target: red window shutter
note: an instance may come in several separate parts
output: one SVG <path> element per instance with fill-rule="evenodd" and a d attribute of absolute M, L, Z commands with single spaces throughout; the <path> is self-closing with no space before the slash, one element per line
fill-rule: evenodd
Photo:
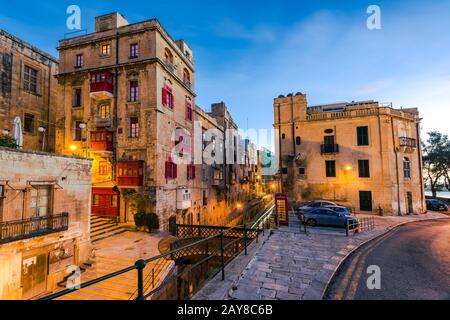
<path fill-rule="evenodd" d="M 170 174 L 170 163 L 171 162 L 167 161 L 165 163 L 165 177 L 166 179 L 169 178 Z"/>
<path fill-rule="evenodd" d="M 172 93 L 170 96 L 171 100 L 171 105 L 173 110 L 175 106 L 174 103 L 174 96 Z"/>
<path fill-rule="evenodd" d="M 177 165 L 174 163 L 172 163 L 173 167 L 173 177 L 174 179 L 177 178 Z"/>
<path fill-rule="evenodd" d="M 168 99 L 167 99 L 168 97 L 166 88 L 163 88 L 162 91 L 162 102 L 163 106 L 167 106 L 168 104 Z"/>
<path fill-rule="evenodd" d="M 190 166 L 192 167 L 192 179 L 195 179 L 196 174 L 196 170 L 194 169 L 196 169 L 194 165 Z"/>

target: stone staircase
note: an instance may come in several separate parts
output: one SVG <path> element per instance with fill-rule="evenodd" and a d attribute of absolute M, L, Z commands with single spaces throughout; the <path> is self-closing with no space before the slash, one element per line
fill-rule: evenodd
<path fill-rule="evenodd" d="M 91 243 L 95 243 L 101 240 L 126 232 L 127 230 L 121 227 L 115 220 L 105 217 L 91 215 Z"/>
<path fill-rule="evenodd" d="M 115 277 L 111 278 L 61 297 L 56 300 L 128 300 L 136 298 L 137 280 L 137 270 L 132 270 L 128 272 Z M 125 268 L 134 265 L 135 260 L 131 258 L 112 256 L 96 255 L 93 259 L 92 265 L 85 270 L 81 275 L 81 284 Z M 156 288 L 159 282 L 163 279 L 173 263 L 171 260 L 163 259 L 148 264 L 144 270 L 144 279 L 146 284 L 145 288 L 145 292 L 150 292 L 153 288 L 153 283 Z"/>

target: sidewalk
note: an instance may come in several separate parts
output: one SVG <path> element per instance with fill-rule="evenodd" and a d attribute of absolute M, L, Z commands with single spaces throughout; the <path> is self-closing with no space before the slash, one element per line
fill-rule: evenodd
<path fill-rule="evenodd" d="M 295 227 L 283 227 L 274 231 L 272 235 L 264 239 L 263 243 L 255 244 L 255 248 L 246 259 L 239 257 L 226 268 L 232 270 L 228 273 L 233 280 L 220 283 L 216 277 L 193 298 L 200 299 L 224 299 L 247 300 L 275 299 L 288 300 L 317 300 L 322 299 L 323 294 L 330 280 L 342 261 L 354 250 L 364 243 L 385 233 L 395 227 L 404 223 L 424 220 L 448 218 L 446 215 L 430 211 L 428 214 L 417 216 L 389 217 L 375 217 L 376 225 L 374 230 L 345 237 L 345 231 L 331 228 L 308 228 L 309 234 L 300 233 L 298 221 L 294 215 L 290 215 L 294 222 Z M 240 276 L 233 276 L 233 272 L 237 272 Z"/>

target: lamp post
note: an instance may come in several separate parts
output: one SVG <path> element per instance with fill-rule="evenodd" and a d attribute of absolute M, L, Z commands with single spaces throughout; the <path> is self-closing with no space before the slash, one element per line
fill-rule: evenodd
<path fill-rule="evenodd" d="M 87 123 L 81 123 L 80 125 L 79 123 L 79 128 L 82 129 L 86 129 L 86 158 L 90 157 L 89 156 L 89 150 L 88 152 L 89 146 L 89 131 L 87 125 Z"/>
<path fill-rule="evenodd" d="M 43 134 L 42 141 L 42 150 L 40 151 L 44 151 L 45 147 L 46 130 L 44 127 L 40 126 L 38 129 L 38 131 L 42 133 Z"/>

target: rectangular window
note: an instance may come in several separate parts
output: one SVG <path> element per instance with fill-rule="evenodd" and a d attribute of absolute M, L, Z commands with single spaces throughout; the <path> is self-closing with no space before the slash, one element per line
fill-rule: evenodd
<path fill-rule="evenodd" d="M 369 144 L 368 127 L 366 126 L 362 126 L 364 127 L 357 127 L 357 142 L 358 146 L 368 146 Z"/>
<path fill-rule="evenodd" d="M 192 121 L 193 119 L 193 113 L 192 106 L 190 102 L 186 102 L 186 120 Z"/>
<path fill-rule="evenodd" d="M 195 178 L 195 165 L 191 165 L 193 164 L 187 166 L 187 179 L 190 180 L 194 180 Z"/>
<path fill-rule="evenodd" d="M 139 84 L 137 80 L 134 80 L 129 82 L 129 102 L 137 102 L 139 99 Z"/>
<path fill-rule="evenodd" d="M 130 47 L 130 57 L 131 59 L 136 58 L 138 58 L 139 52 L 139 47 L 137 43 L 133 44 L 131 44 Z"/>
<path fill-rule="evenodd" d="M 51 210 L 51 194 L 52 186 L 32 186 L 31 190 L 30 205 L 30 213 L 31 217 L 47 216 L 52 213 Z"/>
<path fill-rule="evenodd" d="M 406 178 L 411 178 L 411 164 L 409 159 L 408 158 L 404 158 L 403 162 L 404 176 Z"/>
<path fill-rule="evenodd" d="M 104 44 L 102 45 L 101 46 L 101 54 L 104 56 L 109 56 L 110 54 L 110 44 Z"/>
<path fill-rule="evenodd" d="M 82 92 L 81 88 L 77 88 L 75 89 L 74 89 L 73 106 L 74 107 L 79 107 L 81 106 L 81 102 Z"/>
<path fill-rule="evenodd" d="M 171 88 L 168 87 L 164 87 L 162 90 L 162 100 L 163 106 L 165 106 L 171 109 L 175 108 L 174 107 L 174 96 L 173 96 Z"/>
<path fill-rule="evenodd" d="M 301 175 L 305 175 L 305 168 L 301 167 L 299 169 L 299 174 Z"/>
<path fill-rule="evenodd" d="M 171 160 L 165 162 L 165 175 L 166 179 L 175 179 L 177 176 L 177 165 Z"/>
<path fill-rule="evenodd" d="M 23 86 L 24 90 L 29 92 L 36 93 L 37 93 L 38 77 L 38 71 L 28 66 L 24 66 L 24 75 Z"/>
<path fill-rule="evenodd" d="M 77 68 L 81 68 L 84 64 L 84 58 L 83 54 L 77 54 L 76 56 L 75 67 Z"/>
<path fill-rule="evenodd" d="M 24 117 L 24 132 L 29 133 L 34 133 L 34 115 L 29 114 L 25 114 Z"/>
<path fill-rule="evenodd" d="M 358 164 L 359 176 L 361 178 L 368 178 L 370 177 L 369 160 L 358 160 Z"/>
<path fill-rule="evenodd" d="M 82 129 L 80 128 L 80 124 L 84 123 L 81 121 L 75 121 L 74 124 L 74 141 L 81 141 L 82 139 Z"/>
<path fill-rule="evenodd" d="M 336 177 L 336 164 L 335 160 L 327 160 L 325 164 L 326 164 L 326 177 Z"/>
<path fill-rule="evenodd" d="M 105 103 L 103 103 L 98 106 L 98 116 L 103 119 L 111 117 L 110 116 L 110 108 L 109 104 Z"/>
<path fill-rule="evenodd" d="M 99 175 L 100 175 L 104 176 L 108 174 L 107 165 L 107 161 L 99 161 Z"/>
<path fill-rule="evenodd" d="M 93 195 L 93 206 L 99 206 L 99 196 L 100 195 L 97 194 Z"/>
<path fill-rule="evenodd" d="M 139 118 L 137 117 L 131 117 L 129 120 L 129 137 L 132 138 L 138 138 L 139 136 Z"/>

